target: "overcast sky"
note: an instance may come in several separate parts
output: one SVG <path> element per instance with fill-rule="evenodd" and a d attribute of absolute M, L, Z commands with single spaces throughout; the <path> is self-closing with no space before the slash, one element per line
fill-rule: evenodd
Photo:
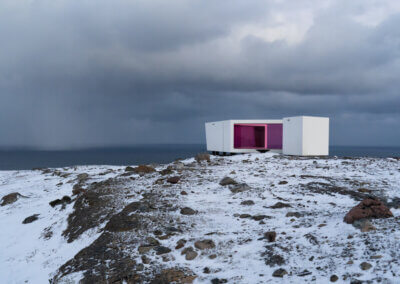
<path fill-rule="evenodd" d="M 331 143 L 335 145 L 400 145 L 400 1 L 386 0 L 339 0 L 333 1 L 311 0 L 282 1 L 262 0 L 235 0 L 225 1 L 203 0 L 0 0 L 0 147 L 23 146 L 53 149 L 60 148 L 121 145 L 143 143 L 204 143 L 204 122 L 216 120 L 255 118 L 279 118 L 296 115 L 311 115 L 331 117 Z"/>

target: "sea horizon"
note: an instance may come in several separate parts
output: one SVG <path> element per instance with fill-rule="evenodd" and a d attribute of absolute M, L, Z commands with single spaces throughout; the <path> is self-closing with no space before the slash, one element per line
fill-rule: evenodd
<path fill-rule="evenodd" d="M 129 165 L 159 163 L 168 163 L 178 159 L 190 158 L 200 152 L 206 152 L 206 144 L 140 144 L 129 146 L 92 147 L 58 150 L 60 149 L 42 149 L 22 147 L 12 148 L 7 147 L 0 148 L 0 170 L 26 170 L 36 168 L 52 168 L 85 165 Z M 354 146 L 334 145 L 330 147 L 330 157 L 372 157 L 377 158 L 400 157 L 400 146 Z"/>

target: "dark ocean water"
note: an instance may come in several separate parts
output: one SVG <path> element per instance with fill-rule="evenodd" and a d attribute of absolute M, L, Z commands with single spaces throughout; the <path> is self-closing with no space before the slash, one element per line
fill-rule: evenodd
<path fill-rule="evenodd" d="M 59 167 L 79 165 L 129 165 L 149 163 L 165 163 L 173 161 L 178 158 L 186 158 L 194 156 L 197 153 L 206 151 L 206 146 L 201 144 L 192 144 L 188 145 L 155 145 L 139 146 L 120 148 L 102 148 L 78 150 L 58 151 L 18 150 L 0 150 L 0 170 L 16 170 L 29 169 L 41 167 Z M 365 156 L 372 157 L 400 157 L 400 147 L 366 147 L 344 146 L 332 146 L 330 149 L 330 156 L 349 157 L 361 157 Z"/>

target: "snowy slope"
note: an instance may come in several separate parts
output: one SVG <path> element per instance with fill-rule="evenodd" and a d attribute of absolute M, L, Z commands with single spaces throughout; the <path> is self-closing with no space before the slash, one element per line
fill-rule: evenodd
<path fill-rule="evenodd" d="M 178 208 L 189 207 L 197 211 L 195 215 L 183 215 L 177 210 L 169 214 L 176 224 L 186 229 L 158 241 L 170 250 L 168 260 L 150 251 L 147 256 L 152 261 L 144 266 L 144 270 L 156 267 L 184 267 L 189 269 L 197 276 L 194 283 L 209 283 L 213 278 L 225 279 L 230 283 L 282 283 L 282 278 L 272 277 L 273 272 L 281 267 L 289 273 L 283 277 L 286 283 L 329 282 L 331 275 L 338 275 L 338 283 L 348 283 L 350 279 L 400 282 L 400 209 L 391 208 L 394 218 L 371 221 L 377 230 L 365 233 L 343 222 L 343 217 L 351 208 L 359 203 L 349 192 L 367 187 L 371 194 L 390 202 L 400 197 L 400 161 L 395 159 L 311 159 L 293 158 L 265 153 L 224 157 L 212 157 L 211 163 L 196 163 L 193 158 L 172 164 L 175 170 L 171 176 L 180 175 L 182 180 L 176 184 L 168 184 L 158 172 L 142 175 L 133 175 L 125 180 L 126 195 L 141 194 L 147 191 L 158 194 Z M 67 226 L 67 219 L 73 208 L 73 203 L 62 206 L 50 207 L 49 202 L 65 195 L 72 196 L 72 190 L 79 174 L 86 173 L 90 176 L 86 184 L 115 178 L 123 173 L 126 167 L 96 166 L 82 166 L 48 171 L 16 171 L 0 172 L 0 197 L 12 192 L 18 192 L 24 196 L 12 204 L 0 207 L 0 283 L 45 283 L 57 273 L 58 268 L 99 237 L 104 228 L 105 222 L 85 232 L 75 241 L 68 243 L 62 235 Z M 202 239 L 211 239 L 215 244 L 215 248 L 203 250 L 194 249 L 199 254 L 192 260 L 186 260 L 181 249 L 174 249 L 179 239 L 184 239 L 187 247 Z M 220 186 L 219 181 L 227 175 L 240 183 L 246 183 L 251 189 L 233 194 L 228 186 Z M 269 231 L 277 232 L 276 241 L 271 243 L 262 236 Z M 22 224 L 23 219 L 34 214 L 40 214 L 38 220 L 29 224 Z M 366 271 L 360 268 L 361 262 L 368 262 L 373 266 Z M 77 281 L 83 277 L 81 273 L 75 273 L 68 278 Z M 140 262 L 140 256 L 136 251 L 131 253 L 132 258 Z M 273 208 L 278 201 L 289 207 Z M 167 165 L 157 165 L 155 170 L 165 169 Z M 242 205 L 247 200 L 253 201 L 254 205 Z M 121 202 L 119 210 L 123 209 L 127 202 Z M 338 187 L 346 190 L 334 192 Z M 148 236 L 157 237 L 152 231 Z"/>

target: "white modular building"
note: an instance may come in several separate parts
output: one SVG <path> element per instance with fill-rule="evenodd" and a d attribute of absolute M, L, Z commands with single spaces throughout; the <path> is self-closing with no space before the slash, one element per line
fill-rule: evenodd
<path fill-rule="evenodd" d="M 294 117 L 288 117 L 281 120 L 229 120 L 213 122 L 209 122 L 205 123 L 207 150 L 214 153 L 247 153 L 273 150 L 288 155 L 300 155 L 305 156 L 309 155 L 316 156 L 322 156 L 329 155 L 329 118 L 323 117 L 298 116 Z"/>

